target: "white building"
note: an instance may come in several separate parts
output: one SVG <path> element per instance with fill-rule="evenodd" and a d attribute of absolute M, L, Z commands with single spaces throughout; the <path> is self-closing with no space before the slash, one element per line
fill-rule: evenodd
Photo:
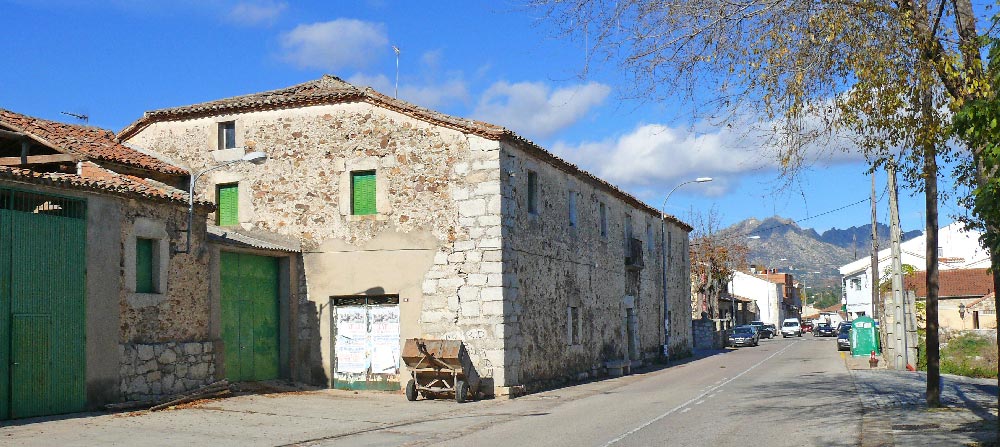
<path fill-rule="evenodd" d="M 730 294 L 754 300 L 760 312 L 759 319 L 765 323 L 774 324 L 779 327 L 785 315 L 781 304 L 783 296 L 783 285 L 769 281 L 763 277 L 743 272 L 737 271 L 728 285 L 728 290 Z"/>
<path fill-rule="evenodd" d="M 989 267 L 989 253 L 978 244 L 980 233 L 966 231 L 962 223 L 956 222 L 939 229 L 938 241 L 939 245 L 939 269 L 945 270 Z M 846 305 L 850 319 L 863 315 L 873 315 L 872 302 L 871 258 L 867 256 L 842 266 L 839 270 L 843 280 L 843 301 Z M 911 265 L 915 270 L 922 271 L 926 269 L 925 253 L 926 249 L 926 234 L 901 243 L 901 263 Z M 891 265 L 891 248 L 886 248 L 878 252 L 878 269 L 883 272 Z"/>

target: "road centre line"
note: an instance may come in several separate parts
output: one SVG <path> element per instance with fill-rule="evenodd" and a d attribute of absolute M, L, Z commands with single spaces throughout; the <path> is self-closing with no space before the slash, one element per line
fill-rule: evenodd
<path fill-rule="evenodd" d="M 778 351 L 772 354 L 733 377 L 712 388 L 672 409 L 662 414 L 606 443 L 603 447 L 608 447 L 641 430 L 659 421 L 698 400 L 715 390 L 734 381 L 774 357 L 788 349 L 800 341 L 794 341 Z"/>
<path fill-rule="evenodd" d="M 691 409 L 692 408 L 689 407 L 685 408 L 685 409 L 681 411 L 681 413 L 685 413 L 691 410 Z"/>
<path fill-rule="evenodd" d="M 701 400 L 697 402 L 696 401 L 695 405 L 699 405 L 705 402 L 705 400 Z"/>

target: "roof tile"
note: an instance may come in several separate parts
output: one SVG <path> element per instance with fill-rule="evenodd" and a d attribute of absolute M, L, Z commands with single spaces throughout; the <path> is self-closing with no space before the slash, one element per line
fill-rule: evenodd
<path fill-rule="evenodd" d="M 498 141 L 506 138 L 518 143 L 529 152 L 569 174 L 578 176 L 630 204 L 660 217 L 661 211 L 645 203 L 614 185 L 553 154 L 535 143 L 503 127 L 484 122 L 457 117 L 428 109 L 382 94 L 370 88 L 361 89 L 334 76 L 325 75 L 319 79 L 280 89 L 210 101 L 192 105 L 148 111 L 144 115 L 117 134 L 121 140 L 128 139 L 153 122 L 227 114 L 356 101 L 363 101 L 438 125 Z M 690 225 L 671 215 L 664 214 L 663 217 L 689 231 L 693 229 Z"/>
<path fill-rule="evenodd" d="M 953 297 L 981 297 L 990 293 L 993 288 L 992 276 L 987 268 L 975 269 L 939 270 L 939 287 L 938 296 L 942 298 Z M 904 277 L 904 289 L 913 291 L 917 297 L 927 297 L 926 276 L 926 271 L 918 271 Z"/>
<path fill-rule="evenodd" d="M 121 144 L 113 132 L 101 128 L 56 122 L 28 116 L 0 108 L 0 125 L 25 134 L 37 141 L 58 150 L 90 159 L 115 163 L 136 168 L 173 175 L 188 175 L 188 170 L 167 163 L 157 158 Z"/>

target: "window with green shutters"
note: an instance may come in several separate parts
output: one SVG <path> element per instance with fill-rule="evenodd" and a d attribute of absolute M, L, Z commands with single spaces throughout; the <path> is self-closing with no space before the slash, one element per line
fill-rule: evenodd
<path fill-rule="evenodd" d="M 352 215 L 372 215 L 377 213 L 376 206 L 376 182 L 375 171 L 360 171 L 351 173 L 351 181 Z"/>
<path fill-rule="evenodd" d="M 238 202 L 239 191 L 238 184 L 217 185 L 217 203 L 218 207 L 217 216 L 217 224 L 221 226 L 237 225 L 239 223 Z"/>
<path fill-rule="evenodd" d="M 136 278 L 135 291 L 138 293 L 156 293 L 154 282 L 154 244 L 157 242 L 151 239 L 136 238 Z"/>

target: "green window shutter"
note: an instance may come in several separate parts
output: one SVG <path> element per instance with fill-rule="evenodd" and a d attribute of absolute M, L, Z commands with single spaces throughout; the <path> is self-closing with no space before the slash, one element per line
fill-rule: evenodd
<path fill-rule="evenodd" d="M 236 225 L 239 223 L 238 202 L 239 191 L 238 184 L 229 184 L 227 185 L 221 185 L 217 186 L 217 203 L 218 207 L 217 216 L 218 225 L 223 226 Z"/>
<path fill-rule="evenodd" d="M 136 278 L 135 291 L 138 293 L 155 293 L 153 282 L 153 246 L 154 240 L 148 239 L 136 238 Z"/>
<path fill-rule="evenodd" d="M 352 172 L 351 184 L 352 192 L 352 214 L 357 215 L 371 215 L 377 213 L 376 206 L 376 180 L 374 171 Z"/>

